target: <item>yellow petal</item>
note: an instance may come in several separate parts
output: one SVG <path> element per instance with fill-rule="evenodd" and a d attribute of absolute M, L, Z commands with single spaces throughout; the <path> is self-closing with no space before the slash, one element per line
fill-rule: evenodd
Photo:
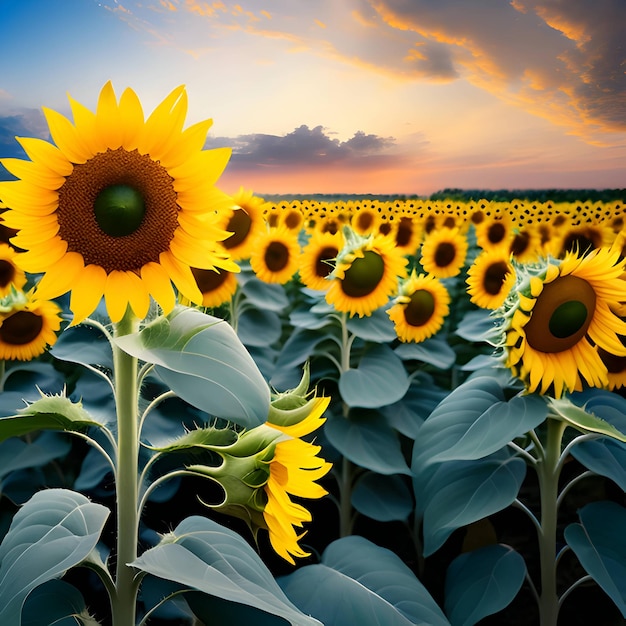
<path fill-rule="evenodd" d="M 147 316 L 150 305 L 150 297 L 145 285 L 137 274 L 133 272 L 126 272 L 128 285 L 129 303 L 136 317 L 143 320 Z"/>
<path fill-rule="evenodd" d="M 49 126 L 51 135 L 55 143 L 58 147 L 67 157 L 72 163 L 79 164 L 85 163 L 93 154 L 90 151 L 88 146 L 82 139 L 80 134 L 71 122 L 61 114 L 51 109 L 43 107 L 43 111 Z"/>
<path fill-rule="evenodd" d="M 1 160 L 2 165 L 12 174 L 18 178 L 30 182 L 39 187 L 52 190 L 56 190 L 60 188 L 66 180 L 65 177 L 55 172 L 44 164 L 36 162 L 12 158 L 6 158 Z"/>
<path fill-rule="evenodd" d="M 16 139 L 31 160 L 42 164 L 49 168 L 58 174 L 66 177 L 73 172 L 73 166 L 65 154 L 55 146 L 49 142 L 36 138 L 23 138 L 17 137 Z"/>
<path fill-rule="evenodd" d="M 58 207 L 58 193 L 57 191 L 36 187 L 32 184 L 21 181 L 0 182 L 0 197 L 5 204 L 22 212 L 34 215 L 48 215 L 55 211 Z"/>
<path fill-rule="evenodd" d="M 179 262 L 170 251 L 166 251 L 161 253 L 159 258 L 160 262 L 180 292 L 192 302 L 198 304 L 202 302 L 203 297 L 201 292 L 189 267 Z"/>
<path fill-rule="evenodd" d="M 104 293 L 107 277 L 105 270 L 99 265 L 89 264 L 78 275 L 75 280 L 71 293 L 70 304 L 70 308 L 74 315 L 73 319 L 70 326 L 77 325 L 92 313 L 97 307 Z"/>
<path fill-rule="evenodd" d="M 21 268 L 30 273 L 38 273 L 47 271 L 48 268 L 55 263 L 66 253 L 67 249 L 68 243 L 56 235 L 53 239 L 49 239 L 46 245 L 21 253 L 19 259 L 19 264 Z"/>
<path fill-rule="evenodd" d="M 109 317 L 113 323 L 119 322 L 126 312 L 129 302 L 129 286 L 126 277 L 126 272 L 117 270 L 112 270 L 106 277 L 104 292 L 106 307 Z"/>
<path fill-rule="evenodd" d="M 223 172 L 227 165 L 232 153 L 232 149 L 227 147 L 205 150 L 194 155 L 179 166 L 168 170 L 170 175 L 175 179 L 173 185 L 176 191 L 187 191 L 193 188 L 201 182 L 208 184 L 215 184 Z"/>
<path fill-rule="evenodd" d="M 141 278 L 149 292 L 162 309 L 165 315 L 171 312 L 176 303 L 176 297 L 169 276 L 163 267 L 157 263 L 150 262 L 142 266 L 141 271 Z"/>
<path fill-rule="evenodd" d="M 113 150 L 119 148 L 122 143 L 122 131 L 120 123 L 120 118 L 117 101 L 111 81 L 108 81 L 103 87 L 99 96 L 96 113 L 96 123 L 99 139 L 106 147 Z"/>
<path fill-rule="evenodd" d="M 75 252 L 68 252 L 56 262 L 50 265 L 47 271 L 42 277 L 37 285 L 37 292 L 39 299 L 49 300 L 67 292 L 73 287 L 77 276 L 81 273 L 84 268 L 83 256 Z"/>
<path fill-rule="evenodd" d="M 96 122 L 96 115 L 86 107 L 69 96 L 68 96 L 76 128 L 80 131 L 81 138 L 92 154 L 105 151 L 107 146 L 100 141 L 97 133 Z"/>
<path fill-rule="evenodd" d="M 122 93 L 119 104 L 119 120 L 122 137 L 122 147 L 129 151 L 135 149 L 137 145 L 137 139 L 143 129 L 144 121 L 144 116 L 141 103 L 136 93 L 132 89 L 128 88 Z"/>
<path fill-rule="evenodd" d="M 212 120 L 208 119 L 197 123 L 184 130 L 174 145 L 170 146 L 168 150 L 164 152 L 160 159 L 161 164 L 167 169 L 179 166 L 196 153 L 201 151 L 206 141 L 206 137 L 209 130 L 212 125 Z"/>

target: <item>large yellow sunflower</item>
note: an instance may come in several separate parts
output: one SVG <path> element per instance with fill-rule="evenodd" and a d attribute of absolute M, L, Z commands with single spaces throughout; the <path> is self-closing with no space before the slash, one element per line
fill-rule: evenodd
<path fill-rule="evenodd" d="M 470 296 L 470 301 L 480 307 L 488 309 L 497 309 L 503 304 L 515 282 L 515 272 L 507 253 L 503 248 L 495 248 L 490 250 L 485 250 L 476 257 L 467 272 L 466 282 L 468 286 L 467 291 Z"/>
<path fill-rule="evenodd" d="M 335 260 L 343 246 L 343 236 L 341 231 L 334 234 L 326 232 L 313 231 L 302 251 L 299 270 L 301 282 L 310 289 L 324 291 L 330 286 L 330 282 L 327 278 L 333 269 Z"/>
<path fill-rule="evenodd" d="M 230 149 L 201 150 L 212 120 L 203 121 L 182 130 L 187 110 L 187 95 L 183 86 L 174 89 L 145 121 L 140 101 L 134 91 L 126 88 L 118 102 L 110 82 L 101 89 L 95 114 L 70 97 L 74 123 L 57 112 L 43 108 L 54 144 L 35 138 L 17 138 L 31 160 L 3 159 L 2 164 L 20 180 L 0 183 L 0 198 L 11 208 L 2 215 L 7 226 L 20 230 L 12 243 L 26 250 L 20 264 L 28 272 L 44 274 L 37 288 L 41 298 L 50 299 L 71 290 L 70 307 L 76 324 L 93 312 L 103 296 L 112 322 L 120 321 L 129 306 L 140 319 L 146 316 L 152 296 L 167 313 L 175 304 L 174 286 L 194 303 L 203 299 L 189 268 L 238 270 L 217 243 L 229 234 L 218 227 L 221 212 L 231 208 L 233 200 L 214 187 L 230 156 Z"/>
<path fill-rule="evenodd" d="M 399 289 L 399 294 L 395 299 L 394 304 L 387 312 L 394 325 L 398 337 L 401 341 L 419 343 L 432 336 L 440 330 L 449 311 L 450 296 L 447 290 L 440 280 L 431 275 L 418 274 L 414 270 L 408 279 L 402 283 Z"/>
<path fill-rule="evenodd" d="M 0 360 L 31 360 L 41 355 L 47 348 L 55 343 L 61 323 L 60 308 L 53 302 L 45 300 L 33 299 L 32 293 L 26 294 L 14 290 L 11 294 L 0 301 Z"/>
<path fill-rule="evenodd" d="M 432 231 L 422 241 L 420 263 L 426 272 L 440 278 L 446 278 L 458 275 L 461 271 L 466 258 L 468 247 L 466 236 L 456 228 L 443 227 Z"/>
<path fill-rule="evenodd" d="M 398 284 L 398 280 L 405 277 L 407 260 L 395 246 L 392 239 L 381 235 L 364 238 L 356 235 L 349 229 L 343 232 L 346 243 L 337 258 L 335 267 L 329 276 L 330 285 L 325 295 L 326 301 L 338 311 L 345 312 L 350 315 L 369 316 L 378 308 L 386 304 L 391 296 L 395 294 Z"/>
<path fill-rule="evenodd" d="M 10 293 L 12 286 L 19 290 L 23 288 L 27 281 L 25 273 L 18 265 L 18 253 L 9 245 L 5 243 L 0 243 L 0 298 Z"/>
<path fill-rule="evenodd" d="M 604 387 L 608 386 L 607 369 L 596 349 L 602 349 L 616 356 L 626 356 L 626 348 L 620 340 L 620 335 L 626 335 L 626 324 L 610 308 L 626 300 L 626 281 L 621 279 L 624 268 L 617 249 L 601 247 L 583 256 L 568 252 L 562 261 L 551 261 L 538 273 L 526 277 L 514 292 L 514 297 L 505 303 L 504 344 L 506 351 L 506 364 L 514 374 L 524 380 L 529 391 L 538 391 L 543 394 L 551 390 L 556 398 L 564 393 L 582 389 L 582 378 L 591 387 Z"/>
<path fill-rule="evenodd" d="M 298 535 L 295 528 L 312 519 L 311 514 L 305 507 L 291 500 L 290 495 L 298 498 L 317 499 L 326 495 L 327 491 L 316 482 L 328 473 L 333 465 L 318 456 L 322 447 L 301 439 L 318 428 L 326 419 L 321 417 L 328 406 L 330 398 L 318 397 L 308 417 L 296 424 L 289 426 L 268 425 L 285 433 L 289 438 L 279 440 L 276 445 L 273 458 L 269 462 L 269 478 L 264 488 L 268 499 L 263 514 L 269 533 L 270 542 L 275 552 L 294 565 L 292 556 L 305 557 L 309 555 L 298 544 L 304 533 Z"/>
<path fill-rule="evenodd" d="M 298 240 L 298 233 L 289 229 L 283 225 L 268 228 L 259 235 L 250 257 L 250 264 L 257 277 L 264 282 L 286 284 L 298 270 L 300 247 Z"/>

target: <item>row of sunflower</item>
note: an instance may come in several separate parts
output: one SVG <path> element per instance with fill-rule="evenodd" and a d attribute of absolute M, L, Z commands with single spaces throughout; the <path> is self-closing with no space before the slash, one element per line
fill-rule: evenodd
<path fill-rule="evenodd" d="M 0 250 L 0 358 L 5 364 L 0 446 L 26 446 L 34 467 L 54 460 L 63 489 L 51 490 L 54 477 L 13 472 L 7 529 L 0 547 L 0 621 L 20 623 L 22 612 L 36 625 L 35 608 L 56 595 L 55 619 L 75 616 L 83 605 L 82 623 L 91 623 L 83 597 L 76 601 L 76 585 L 107 621 L 95 588 L 106 589 L 114 626 L 134 626 L 156 617 L 170 623 L 241 623 L 274 615 L 295 624 L 397 623 L 470 624 L 511 604 L 525 580 L 537 597 L 542 625 L 556 626 L 555 542 L 559 473 L 575 442 L 586 452 L 575 459 L 619 485 L 620 476 L 606 458 L 624 453 L 624 428 L 584 412 L 587 404 L 614 421 L 626 368 L 623 203 L 456 202 L 416 200 L 345 202 L 268 202 L 244 187 L 231 198 L 215 186 L 231 152 L 203 149 L 210 119 L 183 130 L 188 98 L 183 87 L 174 90 L 145 121 L 138 96 L 128 88 L 118 100 L 107 82 L 94 113 L 70 98 L 74 122 L 44 108 L 53 141 L 18 138 L 29 160 L 1 160 L 17 180 L 0 184 L 4 244 Z M 541 594 L 537 591 L 517 551 L 493 541 L 455 557 L 447 571 L 445 615 L 426 589 L 437 589 L 439 565 L 427 567 L 451 534 L 499 512 L 516 502 L 540 532 Z M 527 464 L 538 472 L 542 505 L 541 520 L 518 499 Z M 20 439 L 43 430 L 72 432 L 89 445 L 78 461 L 57 441 Z M 243 520 L 246 527 L 240 534 L 198 514 L 180 481 L 191 477 L 194 504 Z M 569 544 L 589 573 L 620 607 L 619 598 L 595 564 L 586 562 L 583 542 L 572 530 Z M 362 520 L 402 524 L 413 546 L 410 556 L 383 533 Z M 112 550 L 112 560 L 95 556 L 108 510 L 117 512 L 116 538 L 97 550 Z M 84 561 L 99 578 L 46 587 Z M 80 546 L 63 555 L 51 544 L 57 528 Z M 608 436 L 617 448 L 590 454 L 587 437 Z M 181 521 L 175 529 L 150 513 L 160 504 Z M 296 556 L 303 566 L 276 581 L 286 564 L 273 562 L 268 546 L 293 567 Z M 585 433 L 560 450 L 564 427 L 574 426 Z M 31 520 L 45 534 L 22 541 L 21 529 Z M 491 591 L 480 601 L 464 591 L 478 584 Z M 271 572 L 242 537 L 250 531 Z M 221 489 L 215 499 L 205 494 L 207 478 Z M 20 551 L 38 551 L 39 559 L 16 561 Z M 496 572 L 505 579 L 496 591 L 488 583 Z M 18 409 L 15 394 L 27 400 L 28 408 Z M 337 511 L 323 508 L 327 492 Z M 514 554 L 504 573 L 497 564 Z M 394 556 L 373 541 L 395 548 Z M 592 522 L 608 509 L 594 509 Z M 17 572 L 14 592 L 8 572 Z M 42 367 L 21 368 L 28 360 Z"/>

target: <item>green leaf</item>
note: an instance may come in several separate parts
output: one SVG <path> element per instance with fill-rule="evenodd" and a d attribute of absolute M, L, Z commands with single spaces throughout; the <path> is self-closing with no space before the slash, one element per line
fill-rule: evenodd
<path fill-rule="evenodd" d="M 51 354 L 56 358 L 64 361 L 111 370 L 113 369 L 113 358 L 111 345 L 105 335 L 98 329 L 89 325 L 83 324 L 73 327 L 66 328 L 59 336 L 56 342 L 50 349 Z"/>
<path fill-rule="evenodd" d="M 626 491 L 626 446 L 620 442 L 608 437 L 602 437 L 595 440 L 581 442 L 571 448 L 571 453 L 574 458 L 588 469 L 597 474 L 608 478 L 612 480 L 624 491 Z"/>
<path fill-rule="evenodd" d="M 43 396 L 20 411 L 21 414 L 0 418 L 0 442 L 12 437 L 23 435 L 44 429 L 82 432 L 93 425 L 100 428 L 101 424 L 94 420 L 92 416 L 83 409 L 81 402 L 73 402 L 65 396 L 61 395 Z"/>
<path fill-rule="evenodd" d="M 41 584 L 61 576 L 68 570 L 83 561 L 95 547 L 110 511 L 102 505 L 91 502 L 81 494 L 66 489 L 48 489 L 36 493 L 15 515 L 8 532 L 0 545 L 0 623 L 20 626 L 22 606 L 29 593 Z"/>
<path fill-rule="evenodd" d="M 447 571 L 445 585 L 445 610 L 453 626 L 472 626 L 485 617 L 498 612 L 510 604 L 520 590 L 526 576 L 526 567 L 523 557 L 509 546 L 501 545 L 490 545 L 468 553 L 461 554 L 452 561 Z"/>
<path fill-rule="evenodd" d="M 493 406 L 503 402 L 503 393 L 501 387 L 490 377 L 483 376 L 467 381 L 458 387 L 439 403 L 418 431 L 413 452 L 413 464 L 415 472 L 434 462 L 437 457 L 450 459 L 449 449 L 462 443 L 468 434 L 473 434 L 472 429 Z M 480 437 L 485 429 L 474 430 L 478 438 L 468 439 L 467 455 L 471 449 L 475 452 L 470 456 L 461 456 L 456 458 L 478 458 L 486 455 L 495 450 L 484 448 L 484 454 L 481 453 Z M 496 442 L 496 449 L 506 444 L 509 439 L 501 442 L 499 437 Z M 492 422 L 487 414 L 487 420 L 482 421 L 485 426 Z M 494 444 L 490 440 L 488 448 L 493 448 Z M 459 454 L 464 453 L 461 446 Z M 483 434 L 488 437 L 489 433 Z"/>
<path fill-rule="evenodd" d="M 449 622 L 428 592 L 412 571 L 390 550 L 377 546 L 361 536 L 350 536 L 335 541 L 328 546 L 324 552 L 321 563 L 303 567 L 278 580 L 286 594 L 303 612 L 314 616 L 326 626 L 344 626 L 348 625 L 371 626 L 449 626 Z"/>
<path fill-rule="evenodd" d="M 397 336 L 393 323 L 383 308 L 378 308 L 369 316 L 359 317 L 357 316 L 348 318 L 346 325 L 349 331 L 356 336 L 366 341 L 370 341 L 378 343 L 387 343 L 393 341 Z"/>
<path fill-rule="evenodd" d="M 345 457 L 357 465 L 385 475 L 400 473 L 405 474 L 411 474 L 402 452 L 398 435 L 387 423 L 382 415 L 375 411 L 352 411 L 347 419 L 342 416 L 330 416 L 324 427 L 324 433 L 331 444 L 336 449 Z"/>
<path fill-rule="evenodd" d="M 410 383 L 406 371 L 402 362 L 386 344 L 372 346 L 364 355 L 356 368 L 350 369 L 341 373 L 339 380 L 339 391 L 344 402 L 351 407 L 376 408 L 391 404 L 401 399 L 407 391 Z"/>
<path fill-rule="evenodd" d="M 479 343 L 493 340 L 498 333 L 498 329 L 496 319 L 490 310 L 482 309 L 470 311 L 466 313 L 456 329 L 455 333 L 460 337 L 471 343 Z"/>
<path fill-rule="evenodd" d="M 430 364 L 442 370 L 449 369 L 453 366 L 456 360 L 456 354 L 445 339 L 440 336 L 436 336 L 419 343 L 409 342 L 403 343 L 395 348 L 395 353 L 403 360 L 415 360 Z"/>
<path fill-rule="evenodd" d="M 258 368 L 230 325 L 224 321 L 194 309 L 178 306 L 169 316 L 160 318 L 137 333 L 117 338 L 116 342 L 124 351 L 144 361 L 155 364 L 155 372 L 174 392 L 191 405 L 212 415 L 231 420 L 247 428 L 255 427 L 265 421 L 269 408 L 270 390 Z"/>
<path fill-rule="evenodd" d="M 398 475 L 387 476 L 370 472 L 360 478 L 356 483 L 352 492 L 352 504 L 358 512 L 374 520 L 383 522 L 401 520 L 407 520 L 414 507 L 412 492 L 402 477 Z"/>
<path fill-rule="evenodd" d="M 502 510 L 511 504 L 516 498 L 525 476 L 527 467 L 525 461 L 519 458 L 507 456 L 502 453 L 497 453 L 486 458 L 472 461 L 454 461 L 428 466 L 426 471 L 414 473 L 415 498 L 417 503 L 416 514 L 423 517 L 424 555 L 429 556 L 438 550 L 455 530 Z"/>
<path fill-rule="evenodd" d="M 272 345 L 280 339 L 282 331 L 282 326 L 280 318 L 275 312 L 266 310 L 256 309 L 247 309 L 239 315 L 237 323 L 237 334 L 244 345 L 258 347 L 266 347 Z"/>
<path fill-rule="evenodd" d="M 22 626 L 75 626 L 79 624 L 83 626 L 97 626 L 99 622 L 89 616 L 83 596 L 75 587 L 61 580 L 51 580 L 41 585 L 32 591 L 26 600 L 22 614 Z"/>
<path fill-rule="evenodd" d="M 319 625 L 318 621 L 301 613 L 286 597 L 261 559 L 241 536 L 209 519 L 197 516 L 192 516 L 184 520 L 156 546 L 143 553 L 132 565 L 137 568 L 152 575 L 182 584 L 190 588 L 230 602 L 241 604 L 263 612 L 282 617 L 295 626 Z M 250 610 L 244 609 L 247 615 Z"/>
<path fill-rule="evenodd" d="M 549 398 L 549 407 L 551 411 L 551 417 L 561 420 L 583 432 L 588 433 L 596 433 L 610 437 L 622 442 L 626 443 L 626 434 L 620 431 L 608 422 L 588 412 L 572 403 L 570 399 L 559 399 Z"/>
<path fill-rule="evenodd" d="M 71 445 L 67 438 L 51 432 L 44 432 L 34 441 L 29 443 L 19 438 L 11 438 L 0 443 L 0 479 L 14 471 L 27 468 L 32 468 L 44 465 L 55 459 L 62 457 L 69 452 Z"/>
<path fill-rule="evenodd" d="M 571 524 L 565 528 L 565 539 L 576 555 L 583 567 L 613 601 L 625 619 L 626 617 L 626 536 L 624 532 L 626 525 L 626 509 L 615 502 L 607 501 L 589 503 L 579 510 L 580 524 Z"/>
<path fill-rule="evenodd" d="M 271 311 L 278 313 L 284 312 L 289 307 L 289 301 L 282 285 L 264 282 L 255 277 L 251 277 L 245 281 L 241 287 L 242 291 L 246 297 L 246 302 L 250 303 L 259 310 Z"/>

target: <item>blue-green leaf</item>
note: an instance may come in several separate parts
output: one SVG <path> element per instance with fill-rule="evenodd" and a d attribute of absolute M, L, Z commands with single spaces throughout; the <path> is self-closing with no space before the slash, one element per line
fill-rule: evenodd
<path fill-rule="evenodd" d="M 402 360 L 417 360 L 434 366 L 443 370 L 451 368 L 456 359 L 456 354 L 445 339 L 437 335 L 419 343 L 410 342 L 404 343 L 395 348 L 395 352 Z"/>
<path fill-rule="evenodd" d="M 198 516 L 192 516 L 184 520 L 156 546 L 143 553 L 132 565 L 141 570 L 158 577 L 185 585 L 189 588 L 261 611 L 282 617 L 296 626 L 319 625 L 318 621 L 301 613 L 286 597 L 258 555 L 241 536 L 209 519 Z"/>
<path fill-rule="evenodd" d="M 624 491 L 626 491 L 626 445 L 611 438 L 606 437 L 602 437 L 595 440 L 584 441 L 572 447 L 571 452 L 572 456 L 579 462 L 594 473 L 608 478 L 612 480 Z"/>
<path fill-rule="evenodd" d="M 56 433 L 44 432 L 30 444 L 19 438 L 11 438 L 0 443 L 0 479 L 13 471 L 40 466 L 65 455 L 70 449 L 71 445 L 68 439 Z"/>
<path fill-rule="evenodd" d="M 496 320 L 490 310 L 482 309 L 467 312 L 457 327 L 455 332 L 461 338 L 473 343 L 485 342 L 494 339 L 498 332 Z"/>
<path fill-rule="evenodd" d="M 22 626 L 78 626 L 97 626 L 98 622 L 89 616 L 83 596 L 76 588 L 62 580 L 50 580 L 33 590 L 26 600 L 22 614 Z"/>
<path fill-rule="evenodd" d="M 401 475 L 384 475 L 368 472 L 358 480 L 352 492 L 352 504 L 358 512 L 372 519 L 383 522 L 399 520 L 406 520 L 412 512 L 414 506 L 412 492 Z"/>
<path fill-rule="evenodd" d="M 526 464 L 522 459 L 508 456 L 502 453 L 497 453 L 488 457 L 472 461 L 454 461 L 428 466 L 425 471 L 414 473 L 415 494 L 417 505 L 416 514 L 423 517 L 424 555 L 429 556 L 441 547 L 453 531 L 499 511 L 510 505 L 516 498 L 526 473 Z"/>
<path fill-rule="evenodd" d="M 157 375 L 179 396 L 194 406 L 210 414 L 228 419 L 248 428 L 256 427 L 265 421 L 269 410 L 270 390 L 261 373 L 230 325 L 223 321 L 194 309 L 178 306 L 169 316 L 159 318 L 137 333 L 117 338 L 116 342 L 124 351 L 146 362 L 154 363 Z"/>
<path fill-rule="evenodd" d="M 346 325 L 349 331 L 356 336 L 366 341 L 370 341 L 378 343 L 385 343 L 393 341 L 397 336 L 393 323 L 387 314 L 385 309 L 379 308 L 374 311 L 370 316 L 358 317 L 350 317 L 347 321 Z"/>
<path fill-rule="evenodd" d="M 372 346 L 364 355 L 356 368 L 350 369 L 341 373 L 339 380 L 339 390 L 343 400 L 349 407 L 377 408 L 396 402 L 404 396 L 409 386 L 408 376 L 402 362 L 386 344 Z"/>
<path fill-rule="evenodd" d="M 83 324 L 65 329 L 59 336 L 55 344 L 51 347 L 50 351 L 55 358 L 68 362 L 91 366 L 97 366 L 104 369 L 113 370 L 113 359 L 111 346 L 105 335 L 98 329 L 92 326 Z"/>
<path fill-rule="evenodd" d="M 613 601 L 625 619 L 626 617 L 626 536 L 624 532 L 626 525 L 626 509 L 615 502 L 607 501 L 589 503 L 579 510 L 580 524 L 571 524 L 565 528 L 565 538 L 584 568 Z"/>
<path fill-rule="evenodd" d="M 0 623 L 20 626 L 22 606 L 29 593 L 41 584 L 61 576 L 69 569 L 84 560 L 95 547 L 110 511 L 105 507 L 91 502 L 81 494 L 63 489 L 48 489 L 36 493 L 15 515 L 11 525 L 0 546 Z"/>
<path fill-rule="evenodd" d="M 253 276 L 246 280 L 241 287 L 247 301 L 254 305 L 259 310 L 272 311 L 278 313 L 284 312 L 289 307 L 289 301 L 285 293 L 284 287 L 280 284 L 266 283 Z"/>
<path fill-rule="evenodd" d="M 523 557 L 509 546 L 501 545 L 490 545 L 468 553 L 461 554 L 453 560 L 447 570 L 445 586 L 445 610 L 453 626 L 472 626 L 485 617 L 498 612 L 510 604 L 520 590 L 526 576 L 526 567 Z"/>
<path fill-rule="evenodd" d="M 270 310 L 254 309 L 247 309 L 239 315 L 237 323 L 237 334 L 244 345 L 258 347 L 266 347 L 271 345 L 280 339 L 282 330 L 281 320 L 275 312 Z"/>
<path fill-rule="evenodd" d="M 569 398 L 557 399 L 552 398 L 549 402 L 552 416 L 586 433 L 596 433 L 610 437 L 622 442 L 626 443 L 626 433 L 619 430 L 609 422 L 597 416 L 574 404 Z"/>
<path fill-rule="evenodd" d="M 351 411 L 348 419 L 341 416 L 330 416 L 324 427 L 324 432 L 329 442 L 345 457 L 357 465 L 385 475 L 400 473 L 405 474 L 411 474 L 404 458 L 397 433 L 389 426 L 382 415 L 374 411 L 368 410 Z"/>
<path fill-rule="evenodd" d="M 480 419 L 490 408 L 503 400 L 503 393 L 501 388 L 494 380 L 489 377 L 482 376 L 466 382 L 459 386 L 440 402 L 418 431 L 413 452 L 413 463 L 415 472 L 434 461 L 439 454 L 444 458 L 450 458 L 448 451 L 451 447 L 457 445 Z M 481 457 L 479 445 L 478 453 Z M 488 452 L 481 456 L 487 456 Z M 500 443 L 499 447 L 505 444 Z"/>
<path fill-rule="evenodd" d="M 321 563 L 303 567 L 278 580 L 286 594 L 303 612 L 314 616 L 326 626 L 344 626 L 348 625 L 371 626 L 449 626 L 448 620 L 413 572 L 390 550 L 382 548 L 359 536 L 350 536 L 335 541 L 328 546 L 324 552 Z"/>

